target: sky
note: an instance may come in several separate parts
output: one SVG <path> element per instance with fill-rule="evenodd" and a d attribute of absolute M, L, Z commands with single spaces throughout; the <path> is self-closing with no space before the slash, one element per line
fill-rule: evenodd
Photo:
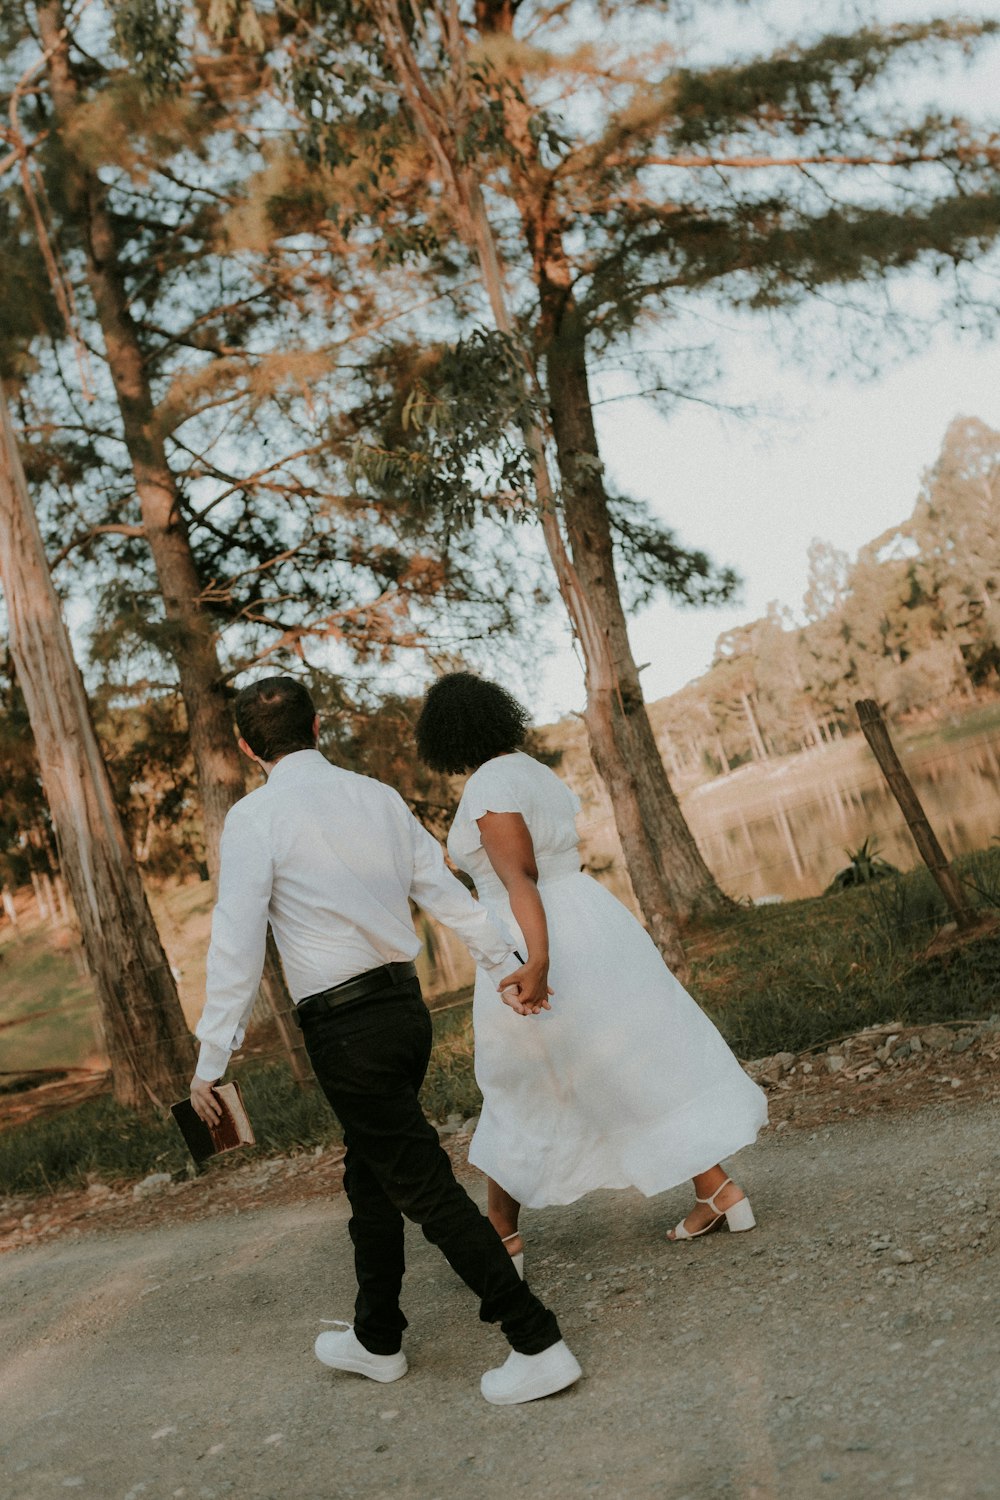
<path fill-rule="evenodd" d="M 606 400 L 599 408 L 599 439 L 609 478 L 620 491 L 644 499 L 683 542 L 735 567 L 745 581 L 738 604 L 698 611 L 658 603 L 633 618 L 630 633 L 648 701 L 675 691 L 709 667 L 719 633 L 762 616 L 771 600 L 798 612 L 806 585 L 808 545 L 817 536 L 851 553 L 910 514 L 925 470 L 934 462 L 949 424 L 957 415 L 974 416 L 1000 429 L 1000 345 L 942 325 L 924 346 L 908 357 L 870 330 L 877 375 L 861 372 L 844 354 L 828 321 L 817 327 L 811 354 L 809 312 L 798 319 L 799 349 L 807 358 L 794 358 L 788 337 L 774 336 L 763 321 L 717 312 L 712 331 L 724 374 L 709 394 L 720 404 L 756 408 L 748 417 L 687 401 L 665 417 L 640 400 Z M 1000 58 L 994 46 L 976 66 L 928 66 L 906 89 L 921 101 L 938 98 L 952 110 L 988 117 L 1000 91 Z M 583 671 L 556 610 L 545 627 L 550 650 L 534 683 L 522 685 L 537 716 L 547 720 L 583 707 Z M 801 4 L 780 0 L 764 10 L 774 31 L 759 30 L 760 45 L 773 44 L 778 34 L 803 36 Z M 885 21 L 949 12 L 954 8 L 881 0 L 863 10 Z M 741 52 L 757 23 L 752 12 L 729 9 L 741 31 L 734 49 Z M 852 7 L 831 5 L 822 12 L 825 27 L 852 17 Z M 598 396 L 615 397 L 623 387 L 611 371 L 598 384 Z M 931 303 L 916 284 L 912 306 L 922 313 Z M 994 5 L 971 5 L 963 13 L 997 13 Z"/>
<path fill-rule="evenodd" d="M 705 547 L 717 561 L 732 564 L 745 580 L 739 604 L 697 611 L 659 602 L 633 617 L 630 634 L 648 700 L 671 693 L 708 668 L 719 633 L 762 616 L 772 599 L 797 611 L 806 587 L 808 545 L 817 536 L 850 553 L 911 513 L 924 471 L 935 461 L 948 425 L 956 415 L 975 416 L 1000 429 L 1000 343 L 981 345 L 958 340 L 943 330 L 927 352 L 901 360 L 881 376 L 864 381 L 850 374 L 833 378 L 786 363 L 763 334 L 739 330 L 725 340 L 731 372 L 715 393 L 732 401 L 765 400 L 769 410 L 748 418 L 726 416 L 703 405 L 688 405 L 667 419 L 636 399 L 600 408 L 600 444 L 610 476 L 620 490 L 646 499 L 687 545 Z M 583 675 L 559 616 L 552 611 L 546 630 L 552 649 L 535 689 L 532 706 L 545 720 L 582 707 Z"/>

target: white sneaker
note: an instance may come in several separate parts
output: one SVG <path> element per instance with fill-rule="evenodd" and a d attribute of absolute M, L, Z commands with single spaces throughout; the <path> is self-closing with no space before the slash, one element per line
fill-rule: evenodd
<path fill-rule="evenodd" d="M 546 1397 L 575 1383 L 582 1374 L 580 1365 L 564 1341 L 560 1341 L 537 1355 L 526 1355 L 512 1350 L 503 1366 L 487 1371 L 481 1379 L 481 1392 L 485 1399 L 493 1405 L 506 1405 L 517 1404 Z"/>
<path fill-rule="evenodd" d="M 314 1349 L 317 1358 L 327 1367 L 360 1374 L 380 1383 L 389 1383 L 399 1379 L 407 1372 L 408 1366 L 405 1354 L 401 1351 L 391 1355 L 381 1355 L 370 1352 L 358 1340 L 351 1325 L 344 1324 L 341 1330 L 323 1332 L 316 1339 Z"/>

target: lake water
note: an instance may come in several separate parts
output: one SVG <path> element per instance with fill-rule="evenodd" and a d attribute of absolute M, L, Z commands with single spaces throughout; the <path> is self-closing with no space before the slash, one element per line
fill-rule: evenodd
<path fill-rule="evenodd" d="M 724 889 L 736 897 L 806 897 L 820 894 L 848 860 L 847 853 L 872 836 L 882 857 L 905 871 L 919 861 L 902 813 L 887 786 L 866 742 L 859 736 L 823 750 L 777 762 L 743 768 L 700 787 L 681 798 L 685 814 L 709 866 Z M 1000 833 L 1000 736 L 993 734 L 950 744 L 895 741 L 897 750 L 933 828 L 949 857 L 985 847 Z"/>

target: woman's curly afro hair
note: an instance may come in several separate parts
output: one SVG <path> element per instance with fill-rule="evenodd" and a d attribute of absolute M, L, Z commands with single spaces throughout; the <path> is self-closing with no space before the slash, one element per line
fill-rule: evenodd
<path fill-rule="evenodd" d="M 459 773 L 475 769 L 495 756 L 517 750 L 524 741 L 530 720 L 525 708 L 501 686 L 463 671 L 441 677 L 428 691 L 416 728 L 416 739 L 419 756 L 433 771 Z"/>

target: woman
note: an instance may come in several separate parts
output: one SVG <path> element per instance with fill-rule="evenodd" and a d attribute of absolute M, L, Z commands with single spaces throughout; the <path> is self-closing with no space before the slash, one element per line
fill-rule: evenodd
<path fill-rule="evenodd" d="M 416 729 L 419 754 L 432 769 L 451 773 L 471 770 L 447 842 L 452 862 L 472 877 L 482 903 L 523 942 L 529 978 L 515 1008 L 502 1004 L 486 975 L 478 975 L 474 1003 L 476 1073 L 485 1103 L 468 1158 L 489 1176 L 489 1217 L 521 1267 L 523 1246 L 518 1229 L 519 1208 L 571 1202 L 593 1188 L 635 1186 L 649 1197 L 692 1177 L 697 1205 L 668 1237 L 685 1240 L 726 1224 L 733 1232 L 754 1227 L 753 1211 L 742 1191 L 717 1163 L 753 1140 L 766 1121 L 766 1097 L 744 1072 L 716 1029 L 672 975 L 643 927 L 605 888 L 580 870 L 575 823 L 579 800 L 554 773 L 521 751 L 528 724 L 526 712 L 503 688 L 463 672 L 443 677 L 429 691 Z"/>

